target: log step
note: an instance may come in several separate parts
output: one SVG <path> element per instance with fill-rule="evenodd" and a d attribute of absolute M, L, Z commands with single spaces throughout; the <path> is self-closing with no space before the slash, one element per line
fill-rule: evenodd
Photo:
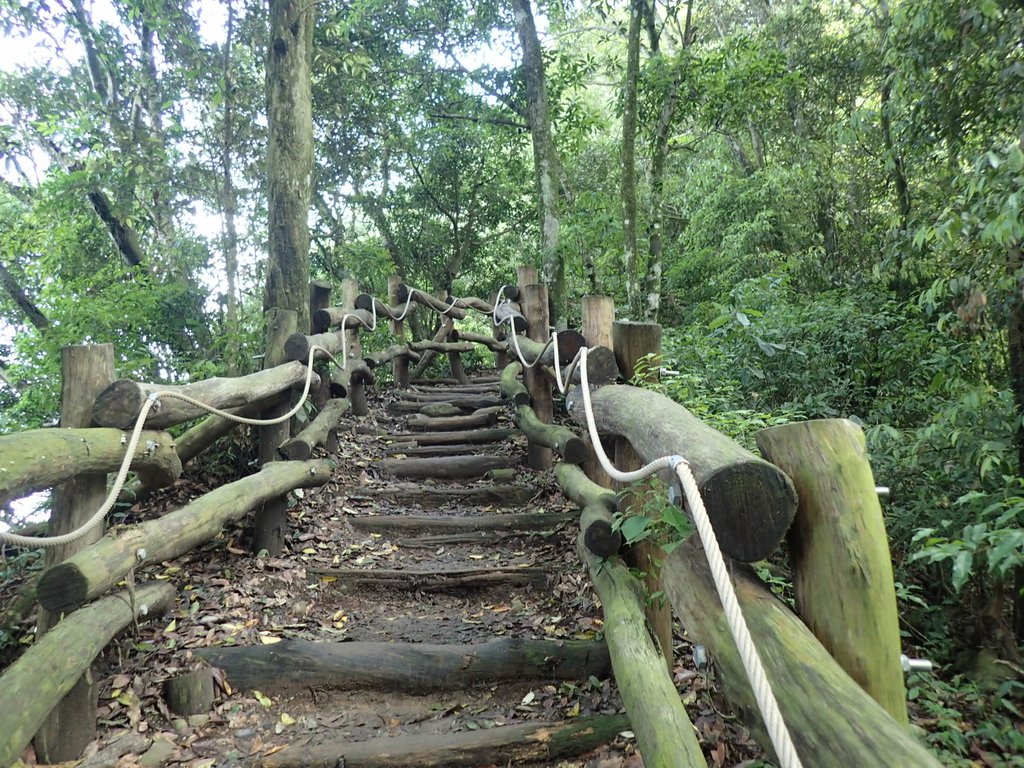
<path fill-rule="evenodd" d="M 416 502 L 425 505 L 440 505 L 450 503 L 454 501 L 470 505 L 482 505 L 498 507 L 518 507 L 526 505 L 540 493 L 536 487 L 525 485 L 497 484 L 480 484 L 469 487 L 456 487 L 434 486 L 410 483 L 403 483 L 384 486 L 363 488 L 348 494 L 349 501 L 369 500 L 381 498 L 398 502 Z"/>
<path fill-rule="evenodd" d="M 560 525 L 577 521 L 578 513 L 568 512 L 566 513 L 530 513 L 449 517 L 401 515 L 389 515 L 358 517 L 349 518 L 349 522 L 354 528 L 369 532 L 398 531 L 405 533 L 448 533 L 460 531 L 499 531 L 524 532 L 552 530 Z"/>
<path fill-rule="evenodd" d="M 507 725 L 494 728 L 443 734 L 413 734 L 355 742 L 338 741 L 311 746 L 307 744 L 290 746 L 263 759 L 263 768 L 333 768 L 342 764 L 347 768 L 424 768 L 440 766 L 451 768 L 474 768 L 480 765 L 512 765 L 561 759 L 583 754 L 611 741 L 630 724 L 625 715 L 598 715 L 578 718 L 562 722 L 533 722 Z"/>
<path fill-rule="evenodd" d="M 386 459 L 377 463 L 380 468 L 398 477 L 407 478 L 423 478 L 466 479 L 483 477 L 486 473 L 494 469 L 510 467 L 519 464 L 516 460 L 505 456 L 485 455 L 457 455 L 455 456 L 424 458 Z"/>
<path fill-rule="evenodd" d="M 543 587 L 552 575 L 548 569 L 536 567 L 514 567 L 456 569 L 445 571 L 432 570 L 428 571 L 338 568 L 326 569 L 307 568 L 307 576 L 311 581 L 315 580 L 326 586 L 343 589 L 372 586 L 414 590 L 422 592 L 461 589 L 487 588 L 498 585 L 507 586 L 526 586 Z"/>

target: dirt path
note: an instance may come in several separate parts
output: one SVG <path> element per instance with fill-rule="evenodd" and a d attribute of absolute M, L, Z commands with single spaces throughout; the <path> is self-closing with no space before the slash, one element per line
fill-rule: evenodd
<path fill-rule="evenodd" d="M 389 655 L 401 643 L 461 645 L 508 639 L 559 642 L 600 640 L 602 614 L 573 548 L 578 526 L 570 524 L 530 531 L 504 530 L 466 541 L 432 530 L 388 530 L 379 524 L 416 515 L 440 521 L 460 517 L 575 512 L 549 476 L 517 467 L 511 483 L 527 491 L 528 503 L 506 508 L 492 502 L 478 506 L 450 496 L 444 489 L 495 484 L 487 479 L 441 484 L 426 479 L 403 482 L 442 490 L 422 506 L 387 491 L 397 480 L 379 468 L 387 446 L 377 435 L 403 433 L 408 414 L 388 413 L 385 395 L 367 418 L 351 422 L 341 437 L 336 475 L 328 485 L 305 494 L 292 509 L 286 556 L 252 558 L 244 526 L 150 575 L 172 579 L 182 591 L 178 609 L 156 627 L 145 626 L 106 656 L 101 669 L 100 721 L 104 736 L 94 747 L 107 749 L 114 757 L 84 765 L 284 765 L 287 755 L 338 742 L 367 742 L 376 762 L 334 761 L 329 765 L 515 765 L 527 763 L 495 748 L 491 756 L 462 762 L 435 747 L 435 742 L 461 738 L 489 738 L 503 727 L 531 723 L 579 723 L 592 716 L 621 714 L 621 706 L 609 671 L 564 680 L 552 658 L 537 668 L 462 687 L 451 673 L 428 674 L 406 684 L 368 683 L 355 674 L 300 676 L 301 666 L 285 649 L 269 665 L 281 674 L 256 690 L 234 683 L 229 671 L 213 712 L 185 718 L 172 716 L 163 700 L 163 682 L 194 665 L 202 649 L 232 647 L 290 648 L 293 640 L 348 644 L 381 643 L 377 667 L 401 678 L 403 661 Z M 720 703 L 704 677 L 679 665 L 674 674 L 714 766 L 742 765 L 757 753 L 746 732 L 718 713 Z M 608 768 L 643 765 L 626 724 L 613 729 L 603 745 L 577 756 L 529 762 L 541 766 Z M 379 757 L 413 741 L 435 755 L 435 762 L 388 762 Z M 526 444 L 521 436 L 476 450 L 522 460 Z M 364 584 L 363 574 L 391 573 L 389 583 Z M 481 576 L 474 583 L 444 584 L 452 574 Z M 681 642 L 676 659 L 689 661 L 689 647 Z M 512 426 L 503 413 L 498 426 Z M 569 741 L 585 747 L 580 736 Z"/>

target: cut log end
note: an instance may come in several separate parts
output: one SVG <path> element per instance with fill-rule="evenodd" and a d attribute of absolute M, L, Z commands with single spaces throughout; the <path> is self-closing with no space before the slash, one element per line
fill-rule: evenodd
<path fill-rule="evenodd" d="M 68 613 L 82 606 L 88 600 L 88 581 L 84 574 L 74 565 L 65 561 L 55 565 L 44 572 L 40 578 L 37 588 L 37 596 L 41 605 L 53 614 Z"/>
<path fill-rule="evenodd" d="M 123 379 L 114 382 L 106 388 L 98 395 L 92 408 L 92 418 L 94 423 L 100 426 L 105 426 L 126 429 L 132 428 L 146 398 L 146 394 L 140 386 L 132 380 Z M 151 413 L 159 408 L 159 402 L 151 409 Z"/>
<path fill-rule="evenodd" d="M 700 491 L 723 551 L 742 561 L 751 562 L 763 559 L 775 551 L 793 521 L 797 502 L 796 493 L 790 479 L 766 463 L 745 462 L 725 466 L 702 481 Z"/>

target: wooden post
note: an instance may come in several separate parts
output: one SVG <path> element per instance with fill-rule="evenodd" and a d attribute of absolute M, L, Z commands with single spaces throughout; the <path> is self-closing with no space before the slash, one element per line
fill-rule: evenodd
<path fill-rule="evenodd" d="M 320 280 L 312 280 L 310 284 L 310 334 L 316 334 L 324 330 L 317 328 L 314 320 L 317 310 L 324 309 L 330 306 L 330 295 L 333 287 L 328 283 Z M 320 363 L 317 367 L 320 374 L 320 385 L 311 390 L 310 396 L 318 409 L 322 408 L 330 396 L 329 378 L 326 374 L 327 365 Z"/>
<path fill-rule="evenodd" d="M 359 417 L 366 416 L 368 412 L 364 383 L 358 376 L 351 379 L 348 397 L 352 406 L 352 415 Z M 358 281 L 353 278 L 344 278 L 342 285 L 342 306 L 346 309 L 355 309 L 355 304 L 359 291 Z M 359 332 L 359 327 L 343 331 L 347 340 L 346 349 L 348 359 L 356 359 L 362 356 Z"/>
<path fill-rule="evenodd" d="M 590 295 L 582 298 L 582 332 L 588 347 L 592 349 L 601 346 L 613 349 L 613 335 L 612 330 L 615 312 L 614 299 L 608 296 Z M 613 482 L 601 466 L 591 441 L 588 431 L 584 431 L 584 439 L 587 445 L 588 457 L 584 465 L 584 470 L 589 477 L 602 487 L 613 488 Z M 613 440 L 602 444 L 606 454 L 614 453 Z"/>
<path fill-rule="evenodd" d="M 549 322 L 547 288 L 544 284 L 533 284 L 520 287 L 523 298 L 522 305 L 529 324 L 529 338 L 539 342 L 545 342 L 549 336 L 548 331 Z M 553 402 L 550 380 L 543 373 L 539 365 L 525 371 L 525 382 L 531 396 L 532 405 L 537 417 L 545 424 L 551 424 L 553 417 Z M 550 469 L 552 465 L 552 450 L 531 440 L 528 445 L 527 466 L 533 469 Z"/>
<path fill-rule="evenodd" d="M 264 503 L 255 516 L 252 550 L 257 553 L 265 549 L 270 556 L 278 556 L 283 548 L 287 517 L 287 497 L 283 495 Z M 267 311 L 267 343 L 264 360 L 264 369 L 272 368 L 286 361 L 284 345 L 289 336 L 297 332 L 298 314 L 295 310 L 272 309 Z M 259 435 L 259 461 L 261 465 L 280 459 L 279 446 L 290 437 L 290 423 L 286 421 L 279 424 L 261 427 Z M 292 407 L 290 399 L 261 413 L 261 419 L 275 418 L 284 414 Z"/>
<path fill-rule="evenodd" d="M 660 572 L 664 555 L 660 539 L 649 539 L 637 543 L 628 549 L 626 558 L 630 565 L 644 572 L 648 595 L 648 600 L 646 609 L 648 621 L 660 646 L 670 670 L 673 662 L 672 627 L 671 607 L 665 599 L 652 599 L 651 596 L 663 594 Z M 632 378 L 637 361 L 643 356 L 649 354 L 660 354 L 661 326 L 656 324 L 615 321 L 612 327 L 613 342 L 620 370 L 625 378 Z M 642 461 L 627 440 L 619 437 L 616 441 L 616 466 L 624 471 L 636 470 L 642 465 Z M 649 481 L 642 481 L 629 487 L 627 505 L 633 507 L 635 513 L 641 512 L 644 505 L 657 499 L 657 495 L 652 489 Z M 653 378 L 657 378 L 655 370 Z"/>
<path fill-rule="evenodd" d="M 490 322 L 493 337 L 499 341 L 504 340 L 507 336 L 508 324 L 500 326 L 494 325 L 494 318 L 492 315 Z M 498 370 L 503 370 L 509 365 L 509 354 L 505 351 L 495 351 L 495 357 L 496 361 L 495 363 Z M 499 292 L 495 292 L 492 297 L 492 305 L 497 306 Z"/>
<path fill-rule="evenodd" d="M 628 382 L 633 377 L 637 361 L 646 354 L 661 354 L 661 328 L 660 324 L 625 321 L 614 321 L 612 329 L 613 347 L 622 377 Z M 657 380 L 657 370 L 654 375 Z"/>
<path fill-rule="evenodd" d="M 404 389 L 409 389 L 409 360 L 407 355 L 397 355 L 392 360 L 393 374 L 396 387 Z M 400 275 L 391 275 L 388 279 L 388 294 L 390 306 L 396 306 L 400 303 L 398 298 L 399 288 L 403 282 Z M 399 344 L 404 343 L 406 334 L 403 321 L 390 320 L 391 330 Z"/>
<path fill-rule="evenodd" d="M 769 428 L 758 433 L 757 444 L 764 455 L 792 478 L 798 497 L 797 514 L 787 537 L 798 613 L 843 669 L 900 724 L 908 723 L 905 688 L 900 662 L 901 645 L 892 565 L 882 512 L 866 450 L 865 437 L 860 427 L 847 419 L 824 419 Z"/>
<path fill-rule="evenodd" d="M 96 711 L 98 700 L 98 687 L 89 668 L 52 711 L 35 736 L 34 744 L 37 755 L 42 762 L 57 763 L 78 759 L 87 744 L 96 738 Z M 60 427 L 83 428 L 92 426 L 92 406 L 98 394 L 115 381 L 114 349 L 112 344 L 66 346 L 61 350 L 62 384 Z M 80 476 L 63 484 L 54 490 L 49 530 L 50 535 L 57 535 L 75 530 L 87 521 L 101 506 L 107 494 L 107 474 L 100 473 Z M 75 542 L 46 550 L 45 564 L 48 568 L 90 545 L 102 536 L 104 527 L 101 523 L 87 536 Z M 59 621 L 60 617 L 40 607 L 37 623 L 37 640 Z"/>
<path fill-rule="evenodd" d="M 538 272 L 536 267 L 532 266 L 520 266 L 516 268 L 517 281 L 517 285 L 520 291 L 528 285 L 535 284 L 538 282 Z M 521 293 L 520 298 L 521 301 Z"/>

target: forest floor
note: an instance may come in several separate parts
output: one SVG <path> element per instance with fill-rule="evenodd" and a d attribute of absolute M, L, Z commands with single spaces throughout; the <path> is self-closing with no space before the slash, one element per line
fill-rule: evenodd
<path fill-rule="evenodd" d="M 172 715 L 164 699 L 164 682 L 196 666 L 195 650 L 208 647 L 269 645 L 288 640 L 470 644 L 501 638 L 564 640 L 601 638 L 601 609 L 574 546 L 579 527 L 571 524 L 538 534 L 509 533 L 489 542 L 447 543 L 404 533 L 367 533 L 358 527 L 359 520 L 377 516 L 433 515 L 438 517 L 576 511 L 548 474 L 518 468 L 515 483 L 532 489 L 525 510 L 442 502 L 423 507 L 372 493 L 396 482 L 377 465 L 386 449 L 378 434 L 403 432 L 405 417 L 391 414 L 387 390 L 371 399 L 371 416 L 350 420 L 332 457 L 338 466 L 328 485 L 305 492 L 290 512 L 286 551 L 281 557 L 252 557 L 245 521 L 189 555 L 137 574 L 135 580 L 168 579 L 180 589 L 175 610 L 115 640 L 98 662 L 100 738 L 87 750 L 86 766 L 254 766 L 284 750 L 327 742 L 379 740 L 382 753 L 388 737 L 482 731 L 516 723 L 569 721 L 590 715 L 622 713 L 622 706 L 611 674 L 574 680 L 523 679 L 446 689 L 443 682 L 423 693 L 339 689 L 318 684 L 244 691 L 222 677 L 213 711 L 185 718 Z M 677 630 L 673 675 L 712 767 L 760 765 L 761 752 L 708 679 L 692 667 L 691 646 Z M 541 569 L 543 575 L 526 586 L 498 583 L 484 587 L 437 588 L 428 583 L 393 586 L 348 586 L 324 571 L 342 568 L 440 573 L 484 567 Z M 529 764 L 562 768 L 635 768 L 643 764 L 630 731 L 623 729 L 611 742 L 578 757 Z M 192 472 L 146 504 L 146 517 L 171 511 L 206 492 L 213 481 Z M 521 436 L 481 450 L 524 458 L 526 446 Z M 505 759 L 480 766 L 527 764 Z"/>

